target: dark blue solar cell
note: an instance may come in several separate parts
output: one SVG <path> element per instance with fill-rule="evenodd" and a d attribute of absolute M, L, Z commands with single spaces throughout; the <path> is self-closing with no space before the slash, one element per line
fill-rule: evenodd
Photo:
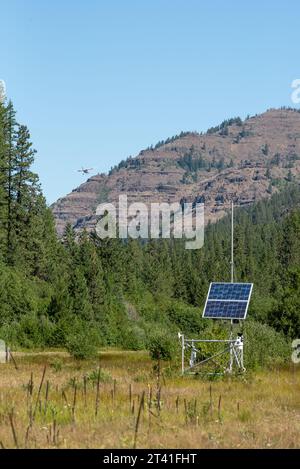
<path fill-rule="evenodd" d="M 246 315 L 252 289 L 252 284 L 248 283 L 212 283 L 210 287 L 205 309 L 203 313 L 203 317 L 209 318 L 236 319 L 244 319 Z"/>
<path fill-rule="evenodd" d="M 230 301 L 208 301 L 204 313 L 204 317 L 218 318 L 235 319 L 243 319 L 245 315 L 247 307 L 247 301 L 232 302 Z"/>
<path fill-rule="evenodd" d="M 232 283 L 212 283 L 209 295 L 209 300 L 242 300 L 247 301 L 250 293 L 252 284 Z"/>

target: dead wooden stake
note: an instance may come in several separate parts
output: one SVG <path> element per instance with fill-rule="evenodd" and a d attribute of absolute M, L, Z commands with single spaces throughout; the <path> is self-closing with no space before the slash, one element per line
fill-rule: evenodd
<path fill-rule="evenodd" d="M 129 405 L 131 411 L 132 405 L 132 385 L 130 382 L 129 387 Z"/>
<path fill-rule="evenodd" d="M 140 403 L 137 418 L 135 428 L 134 440 L 133 449 L 136 449 L 136 445 L 137 441 L 138 432 L 140 420 L 141 412 L 143 405 L 144 401 L 145 391 L 143 391 L 140 401 Z"/>
<path fill-rule="evenodd" d="M 221 403 L 222 397 L 220 394 L 218 404 L 218 418 L 220 422 L 221 420 Z"/>
<path fill-rule="evenodd" d="M 176 401 L 176 412 L 178 415 L 179 409 L 179 396 L 177 396 Z"/>
<path fill-rule="evenodd" d="M 44 368 L 41 380 L 38 391 L 36 402 L 33 414 L 33 419 L 35 418 L 37 407 L 39 403 L 40 399 L 40 395 L 41 391 L 45 376 L 47 365 L 45 365 Z"/>
<path fill-rule="evenodd" d="M 113 386 L 113 395 L 115 401 L 116 393 L 116 379 L 114 379 Z"/>
<path fill-rule="evenodd" d="M 46 416 L 47 408 L 48 400 L 49 390 L 50 384 L 49 386 L 49 382 L 47 379 L 46 386 L 45 401 L 44 409 L 44 413 Z"/>
<path fill-rule="evenodd" d="M 96 400 L 95 403 L 95 416 L 97 416 L 98 412 L 99 403 L 100 387 L 100 376 L 101 370 L 99 365 L 97 380 Z"/>
<path fill-rule="evenodd" d="M 13 417 L 13 409 L 9 414 L 9 419 L 12 431 L 14 442 L 16 447 L 19 448 L 19 446 L 17 438 L 16 431 L 14 426 Z"/>
<path fill-rule="evenodd" d="M 84 404 L 86 408 L 87 405 L 87 378 L 85 374 L 83 378 L 84 390 Z"/>
<path fill-rule="evenodd" d="M 188 421 L 187 416 L 187 404 L 186 399 L 184 399 L 184 403 L 185 415 L 185 422 L 187 425 L 187 419 Z"/>
<path fill-rule="evenodd" d="M 12 354 L 11 350 L 9 350 L 9 353 L 14 365 L 16 370 L 18 370 L 18 366 Z"/>
<path fill-rule="evenodd" d="M 111 395 L 112 403 L 112 407 L 114 407 L 114 392 L 112 388 L 111 391 Z"/>
<path fill-rule="evenodd" d="M 75 420 L 75 415 L 76 403 L 77 389 L 77 385 L 75 381 L 74 390 L 73 400 L 72 411 L 72 418 L 74 422 Z"/>
<path fill-rule="evenodd" d="M 27 448 L 28 438 L 29 440 L 29 434 L 31 427 L 31 422 L 27 427 L 26 433 L 25 436 L 25 448 Z"/>
<path fill-rule="evenodd" d="M 68 400 L 66 394 L 64 390 L 62 390 L 62 396 L 68 408 Z"/>

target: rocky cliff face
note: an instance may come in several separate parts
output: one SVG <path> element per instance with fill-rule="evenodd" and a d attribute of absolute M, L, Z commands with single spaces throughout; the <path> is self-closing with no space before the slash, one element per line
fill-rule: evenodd
<path fill-rule="evenodd" d="M 58 234 L 61 236 L 67 223 L 71 223 L 77 231 L 84 228 L 93 229 L 96 221 L 95 210 L 98 204 L 105 201 L 117 202 L 120 194 L 127 194 L 129 203 L 134 201 L 147 203 L 158 202 L 205 201 L 205 219 L 213 222 L 224 216 L 233 198 L 236 205 L 250 204 L 275 192 L 290 182 L 300 180 L 300 113 L 296 110 L 270 110 L 263 114 L 249 118 L 244 121 L 232 119 L 209 131 L 205 134 L 187 133 L 160 143 L 156 147 L 141 151 L 139 155 L 122 162 L 107 175 L 99 174 L 92 177 L 68 195 L 60 199 L 51 206 L 55 218 Z"/>

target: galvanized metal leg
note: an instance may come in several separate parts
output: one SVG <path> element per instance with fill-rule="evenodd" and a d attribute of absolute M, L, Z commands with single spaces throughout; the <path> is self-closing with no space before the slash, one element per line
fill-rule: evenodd
<path fill-rule="evenodd" d="M 185 346 L 184 335 L 181 336 L 182 344 L 182 365 L 181 369 L 182 375 L 184 375 L 185 365 L 184 367 L 185 353 Z"/>

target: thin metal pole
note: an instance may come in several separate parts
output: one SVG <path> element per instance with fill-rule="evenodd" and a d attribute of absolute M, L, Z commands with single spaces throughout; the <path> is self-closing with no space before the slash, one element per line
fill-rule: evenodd
<path fill-rule="evenodd" d="M 234 281 L 234 206 L 233 201 L 232 199 L 231 206 L 231 283 L 235 282 Z M 233 362 L 233 348 L 234 346 L 231 342 L 230 347 L 230 355 L 229 370 L 230 374 L 232 372 Z M 231 320 L 230 323 L 230 339 L 233 339 L 233 320 Z"/>
<path fill-rule="evenodd" d="M 214 342 L 220 343 L 224 343 L 235 342 L 235 340 L 227 339 L 221 339 L 223 340 L 215 339 L 185 339 L 186 344 L 187 343 L 192 342 L 198 343 L 199 342 L 209 342 L 216 343 Z"/>
<path fill-rule="evenodd" d="M 184 374 L 184 355 L 185 343 L 184 336 L 183 334 L 181 338 L 182 340 L 182 368 L 181 370 L 183 376 Z"/>
<path fill-rule="evenodd" d="M 232 200 L 231 207 L 231 283 L 235 282 L 234 281 L 234 207 L 233 202 Z"/>

